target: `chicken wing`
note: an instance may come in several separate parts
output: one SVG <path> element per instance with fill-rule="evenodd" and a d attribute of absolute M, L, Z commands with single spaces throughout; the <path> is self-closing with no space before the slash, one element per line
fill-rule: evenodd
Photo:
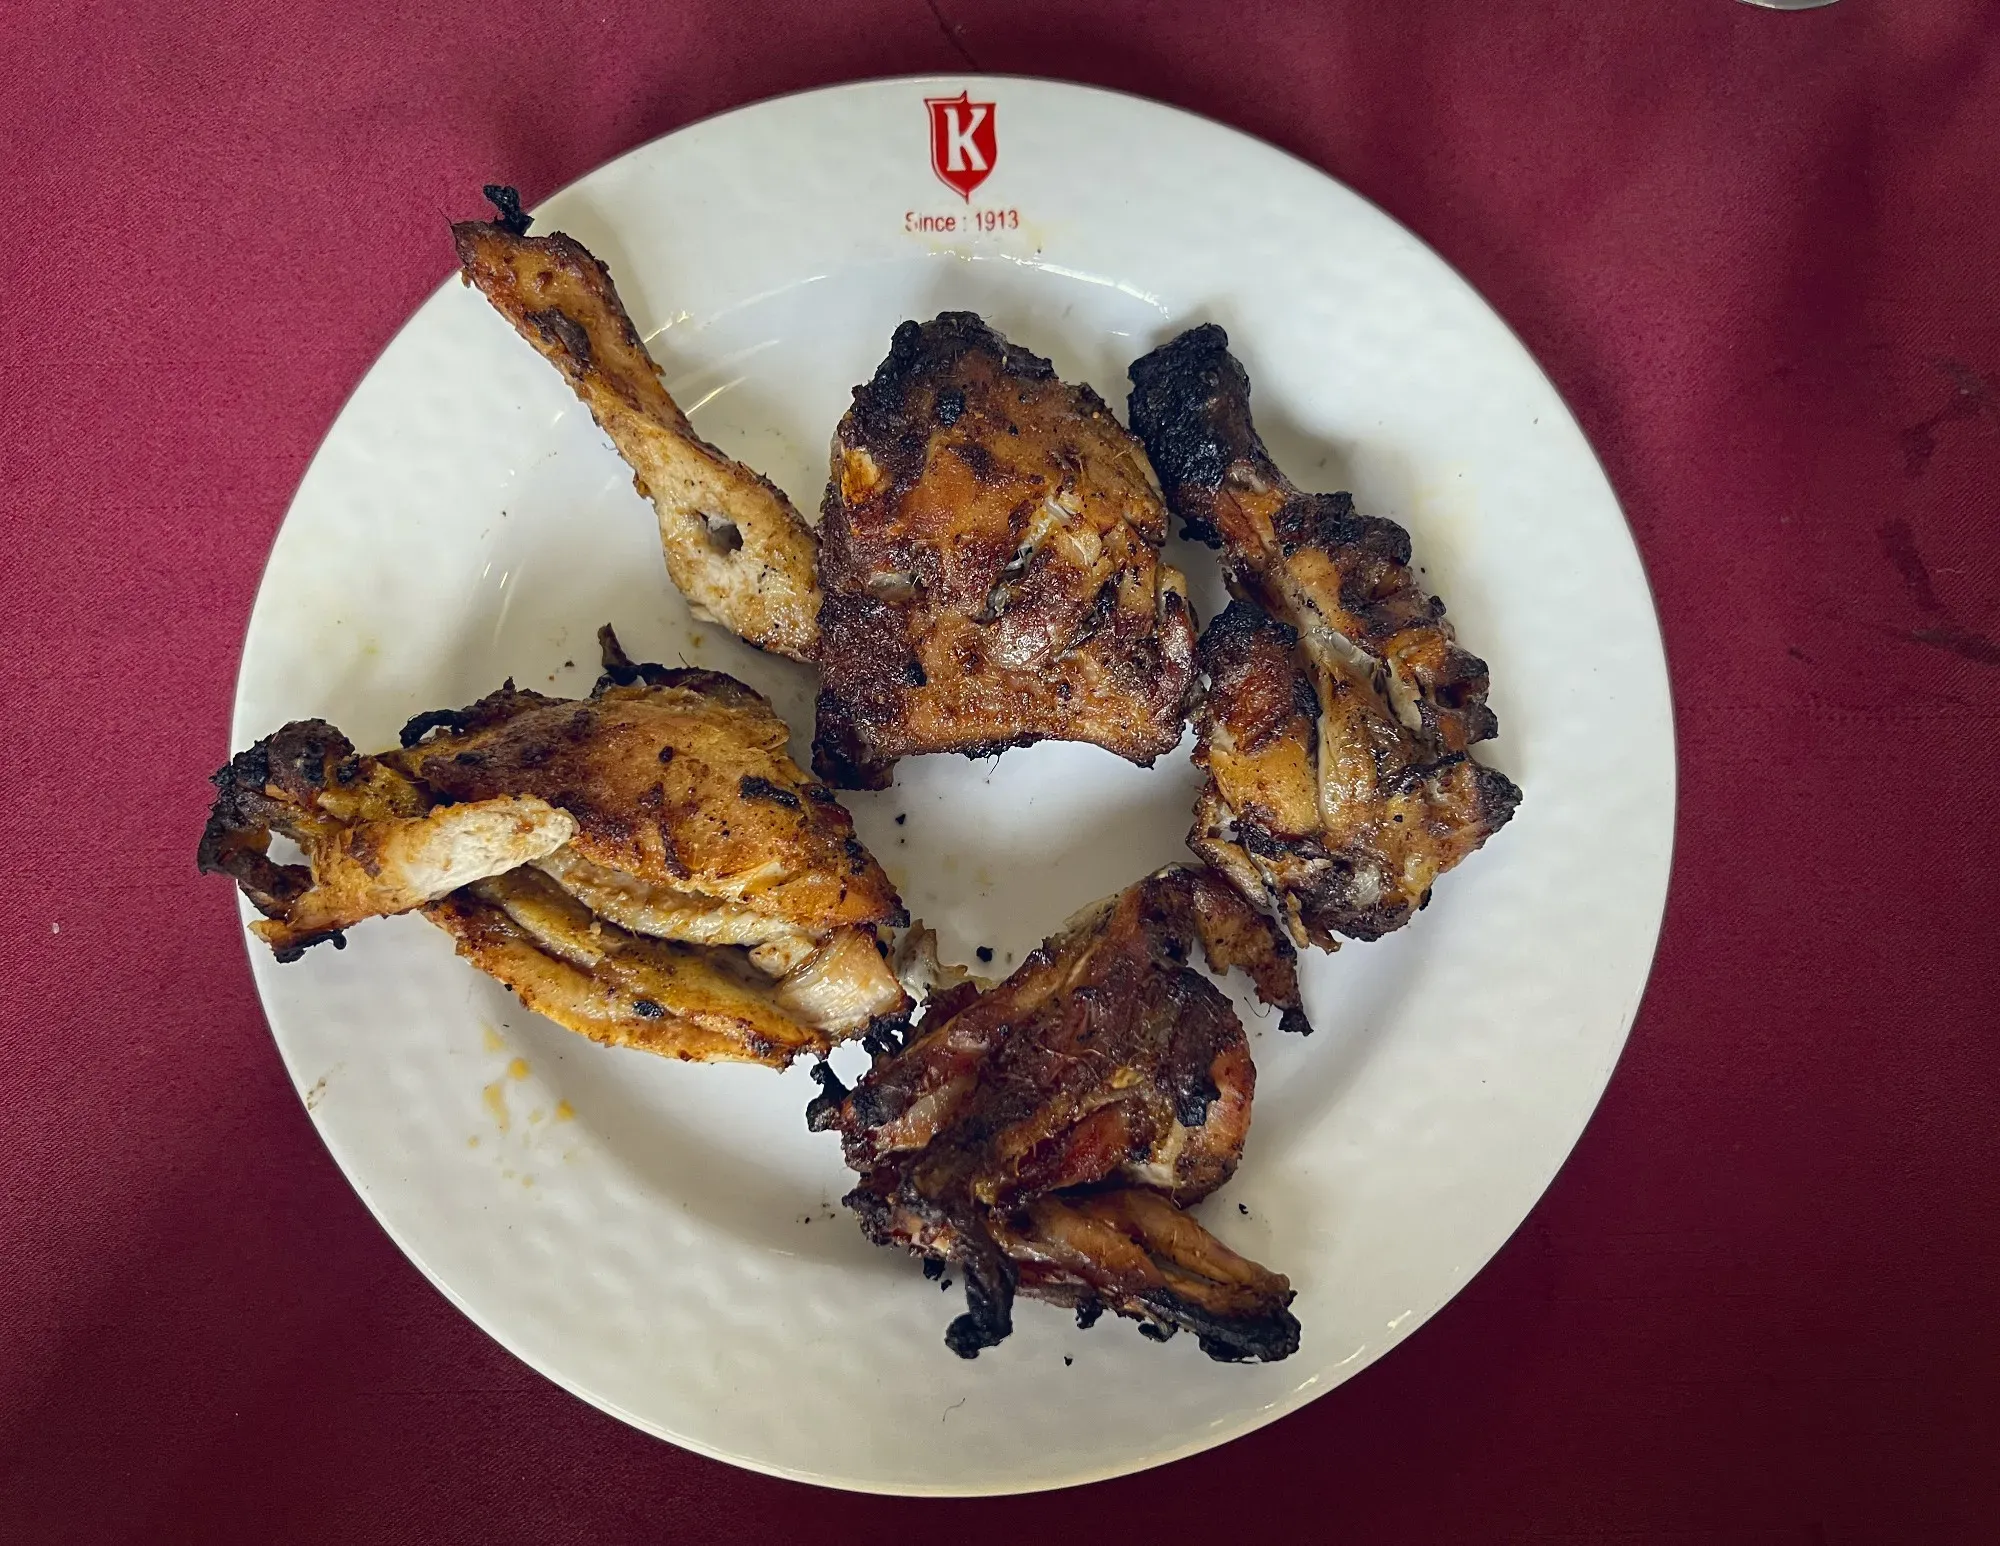
<path fill-rule="evenodd" d="M 819 606 L 813 533 L 779 489 L 697 436 L 672 398 L 619 298 L 605 265 L 566 234 L 526 237 L 527 219 L 518 215 L 498 223 L 464 222 L 452 227 L 462 273 L 537 351 L 558 368 L 634 472 L 636 488 L 654 504 L 669 575 L 698 617 L 718 622 L 758 647 L 805 662 L 814 654 Z"/>
<path fill-rule="evenodd" d="M 265 917 L 250 927 L 282 961 L 295 960 L 315 942 L 344 943 L 341 932 L 368 918 L 411 911 L 458 888 L 545 857 L 560 849 L 577 831 L 574 818 L 536 797 L 507 794 L 436 809 L 423 789 L 377 759 L 357 756 L 347 738 L 321 720 L 291 724 L 237 756 L 213 778 L 218 793 L 198 851 L 199 870 L 230 875 Z M 282 866 L 268 856 L 273 833 L 297 843 L 308 864 Z"/>
<path fill-rule="evenodd" d="M 1073 919 L 1002 984 L 985 992 L 968 982 L 934 998 L 913 1040 L 900 1050 L 879 1045 L 873 1067 L 850 1092 L 822 1067 L 823 1093 L 808 1110 L 809 1126 L 840 1131 L 847 1163 L 864 1178 L 846 1200 L 872 1239 L 957 1265 L 967 1281 L 968 1309 L 947 1332 L 948 1345 L 968 1358 L 1007 1336 L 1016 1291 L 1076 1308 L 1109 1307 L 1162 1337 L 1185 1325 L 1216 1358 L 1282 1358 L 1298 1343 L 1287 1281 L 1230 1253 L 1181 1210 L 1219 1187 L 1235 1169 L 1247 1133 L 1255 1076 L 1243 1028 L 1227 998 L 1185 963 L 1198 940 L 1215 969 L 1246 966 L 1263 997 L 1283 1008 L 1286 1028 L 1305 1031 L 1290 945 L 1219 877 L 1189 865 L 1165 869 Z"/>
<path fill-rule="evenodd" d="M 1189 843 L 1251 898 L 1272 907 L 1297 943 L 1336 948 L 1336 934 L 1368 940 L 1400 927 L 1428 902 L 1434 882 L 1509 821 L 1522 794 L 1508 777 L 1471 759 L 1469 747 L 1497 733 L 1485 664 L 1457 645 L 1440 600 L 1427 594 L 1412 570 L 1409 535 L 1392 521 L 1358 514 L 1349 495 L 1302 493 L 1272 462 L 1250 420 L 1249 381 L 1220 327 L 1192 329 L 1133 364 L 1130 416 L 1189 535 L 1219 548 L 1235 602 L 1203 637 L 1199 662 L 1208 687 L 1196 716 L 1196 762 L 1208 773 Z"/>
<path fill-rule="evenodd" d="M 898 757 L 943 751 L 979 756 L 1045 739 L 1091 742 L 1143 766 L 1178 745 L 1193 668 L 1194 624 L 1182 575 L 1159 559 L 1167 518 L 1144 455 L 1092 390 L 1059 381 L 1049 362 L 1009 343 L 971 313 L 945 313 L 928 323 L 906 322 L 896 330 L 889 354 L 839 424 L 821 523 L 820 691 L 814 768 L 835 787 L 886 788 Z"/>
<path fill-rule="evenodd" d="M 508 685 L 467 708 L 418 715 L 395 752 L 360 758 L 340 734 L 318 720 L 291 725 L 236 758 L 217 776 L 218 796 L 201 848 L 201 868 L 231 874 L 267 919 L 252 926 L 287 961 L 365 917 L 417 908 L 452 935 L 462 955 L 512 988 L 532 1008 L 589 1037 L 686 1058 L 732 1058 L 774 1064 L 906 1016 L 911 1006 L 887 960 L 886 928 L 907 921 L 896 894 L 828 789 L 790 761 L 786 728 L 763 698 L 727 675 L 632 664 L 604 629 L 605 674 L 588 700 L 555 699 Z M 267 853 L 273 831 L 301 844 L 307 865 L 278 866 Z"/>

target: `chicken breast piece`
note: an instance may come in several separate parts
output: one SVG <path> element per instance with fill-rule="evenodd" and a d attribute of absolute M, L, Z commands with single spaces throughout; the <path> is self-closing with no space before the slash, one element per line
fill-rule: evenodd
<path fill-rule="evenodd" d="M 605 638 L 608 671 L 588 700 L 557 699 L 509 686 L 463 709 L 421 714 L 404 729 L 405 748 L 386 759 L 442 799 L 472 802 L 504 793 L 535 795 L 568 812 L 578 824 L 566 853 L 650 887 L 688 893 L 821 936 L 835 928 L 907 922 L 893 887 L 854 833 L 852 820 L 824 784 L 801 771 L 787 753 L 789 730 L 763 697 L 726 674 L 630 664 L 613 638 Z"/>
<path fill-rule="evenodd" d="M 1179 1209 L 1208 1195 L 1234 1172 L 1247 1133 L 1256 1078 L 1243 1028 L 1227 998 L 1185 963 L 1198 940 L 1216 969 L 1243 964 L 1292 1029 L 1305 1031 L 1290 945 L 1219 876 L 1191 866 L 1172 866 L 1081 914 L 988 992 L 966 982 L 935 999 L 907 1047 L 879 1046 L 873 1067 L 850 1092 L 822 1069 L 824 1092 L 808 1112 L 809 1126 L 839 1130 L 848 1164 L 864 1178 L 847 1199 L 872 1239 L 957 1265 L 967 1281 L 968 1307 L 946 1339 L 966 1357 L 1008 1335 L 1016 1291 L 1074 1307 L 1108 1307 L 1164 1335 L 1183 1324 L 1198 1331 L 1215 1357 L 1282 1357 L 1297 1345 L 1285 1281 L 1231 1254 Z"/>
<path fill-rule="evenodd" d="M 202 868 L 232 875 L 270 922 L 253 926 L 287 961 L 365 914 L 417 908 L 454 937 L 460 954 L 552 1019 L 597 1040 L 683 1057 L 777 1063 L 907 1019 L 912 1004 L 890 965 L 887 928 L 907 920 L 899 899 L 830 792 L 790 761 L 785 727 L 762 697 L 729 676 L 631 663 L 607 628 L 601 632 L 607 671 L 588 700 L 556 699 L 506 686 L 467 708 L 417 715 L 396 752 L 360 758 L 339 731 L 318 721 L 292 725 L 238 757 L 217 776 L 218 798 L 201 846 Z M 309 865 L 279 866 L 267 853 L 274 831 L 301 843 Z"/>
<path fill-rule="evenodd" d="M 898 757 L 944 751 L 980 756 L 1045 739 L 1091 742 L 1143 766 L 1178 745 L 1193 668 L 1194 624 L 1182 575 L 1159 559 L 1167 517 L 1141 449 L 1092 390 L 1059 381 L 1048 361 L 1008 342 L 971 313 L 948 313 L 897 328 L 888 355 L 839 424 L 821 523 L 820 694 L 813 766 L 835 787 L 885 788 Z"/>
<path fill-rule="evenodd" d="M 635 486 L 655 507 L 668 573 L 697 616 L 720 624 L 760 648 L 806 662 L 815 652 L 818 608 L 814 535 L 784 494 L 765 478 L 697 436 L 672 398 L 618 296 L 606 266 L 572 238 L 558 233 L 538 238 L 515 233 L 502 223 L 464 222 L 452 227 L 462 273 L 541 355 L 557 367 L 635 473 Z"/>
<path fill-rule="evenodd" d="M 1402 926 L 1429 900 L 1433 884 L 1510 820 L 1522 793 L 1508 777 L 1473 760 L 1469 748 L 1497 732 L 1484 663 L 1457 645 L 1440 600 L 1427 594 L 1411 566 L 1410 537 L 1398 524 L 1356 512 L 1350 495 L 1302 493 L 1270 459 L 1250 419 L 1250 381 L 1219 326 L 1192 329 L 1132 365 L 1131 419 L 1188 534 L 1218 548 L 1235 602 L 1203 637 L 1199 661 L 1207 687 L 1196 715 L 1196 763 L 1208 772 L 1189 845 L 1282 919 L 1295 942 L 1335 949 L 1339 935 L 1368 940 Z"/>

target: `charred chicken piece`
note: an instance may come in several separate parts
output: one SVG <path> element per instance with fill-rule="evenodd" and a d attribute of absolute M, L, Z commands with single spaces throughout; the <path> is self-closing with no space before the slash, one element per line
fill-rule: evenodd
<path fill-rule="evenodd" d="M 886 927 L 907 921 L 897 896 L 829 791 L 790 761 L 786 728 L 763 698 L 727 675 L 632 664 L 604 629 L 606 671 L 589 700 L 555 699 L 507 686 L 465 709 L 421 714 L 405 728 L 402 749 L 364 759 L 320 721 L 292 724 L 225 767 L 201 855 L 202 868 L 231 874 L 268 919 L 253 926 L 286 960 L 365 915 L 416 909 L 453 935 L 461 954 L 515 990 L 530 1006 L 583 1035 L 685 1058 L 732 1058 L 774 1064 L 906 1016 L 911 1007 L 886 958 Z M 272 831 L 300 842 L 307 865 L 278 866 L 267 855 Z"/>
<path fill-rule="evenodd" d="M 1412 569 L 1409 535 L 1392 521 L 1357 514 L 1349 495 L 1303 493 L 1272 463 L 1250 419 L 1248 378 L 1219 326 L 1190 330 L 1133 364 L 1130 415 L 1187 534 L 1219 548 L 1235 602 L 1202 640 L 1200 660 L 1208 691 L 1196 716 L 1196 761 L 1208 774 L 1189 844 L 1255 900 L 1273 908 L 1297 943 L 1336 948 L 1338 934 L 1368 941 L 1401 926 L 1428 901 L 1434 882 L 1510 820 L 1521 793 L 1508 777 L 1471 759 L 1469 747 L 1497 732 L 1485 664 L 1457 645 L 1440 600 L 1427 594 Z"/>
<path fill-rule="evenodd" d="M 886 788 L 898 757 L 944 751 L 980 756 L 1046 739 L 1091 742 L 1143 766 L 1178 745 L 1193 668 L 1194 624 L 1182 575 L 1160 560 L 1167 516 L 1140 448 L 1092 390 L 1060 381 L 1048 362 L 1007 341 L 971 313 L 944 313 L 929 323 L 904 322 L 873 379 L 859 387 L 837 431 L 821 526 L 820 693 L 813 765 L 835 787 Z"/>
<path fill-rule="evenodd" d="M 947 1332 L 948 1345 L 968 1358 L 1007 1336 L 1016 1292 L 1077 1308 L 1107 1307 L 1162 1336 L 1187 1326 L 1215 1358 L 1282 1358 L 1298 1345 L 1287 1281 L 1232 1254 L 1181 1209 L 1208 1195 L 1233 1173 L 1247 1132 L 1255 1077 L 1243 1028 L 1227 998 L 1186 963 L 1197 940 L 1216 969 L 1242 964 L 1291 1029 L 1305 1030 L 1290 945 L 1216 874 L 1189 865 L 1163 870 L 1073 919 L 998 986 L 983 993 L 969 982 L 934 998 L 915 1038 L 903 1049 L 884 1048 L 851 1093 L 822 1070 L 826 1090 L 808 1111 L 809 1126 L 839 1130 L 848 1164 L 864 1178 L 847 1199 L 871 1239 L 956 1265 L 967 1282 L 968 1310 Z"/>
<path fill-rule="evenodd" d="M 529 237 L 515 200 L 513 220 L 456 223 L 453 233 L 462 273 L 540 354 L 556 366 L 634 472 L 636 488 L 655 505 L 668 572 L 698 617 L 718 622 L 756 646 L 804 662 L 816 646 L 818 604 L 814 535 L 782 492 L 766 479 L 698 437 L 663 385 L 661 374 L 624 309 L 605 265 L 566 234 Z"/>

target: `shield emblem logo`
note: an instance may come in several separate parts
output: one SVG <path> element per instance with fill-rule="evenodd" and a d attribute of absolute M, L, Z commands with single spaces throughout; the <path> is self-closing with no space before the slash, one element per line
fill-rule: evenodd
<path fill-rule="evenodd" d="M 971 194 L 989 176 L 997 160 L 994 102 L 972 102 L 964 91 L 955 98 L 927 98 L 932 166 L 937 177 L 969 202 Z"/>

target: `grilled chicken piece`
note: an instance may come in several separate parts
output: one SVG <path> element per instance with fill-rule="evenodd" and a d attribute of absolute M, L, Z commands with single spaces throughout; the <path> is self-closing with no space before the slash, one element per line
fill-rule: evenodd
<path fill-rule="evenodd" d="M 731 1058 L 775 1064 L 907 1015 L 911 1006 L 887 960 L 885 929 L 907 920 L 894 891 L 830 792 L 788 758 L 786 728 L 763 698 L 727 675 L 632 664 L 604 629 L 606 671 L 589 700 L 555 699 L 507 686 L 465 709 L 421 714 L 405 728 L 401 750 L 363 759 L 334 729 L 317 721 L 291 725 L 225 767 L 200 857 L 203 869 L 231 874 L 269 920 L 252 926 L 286 961 L 367 915 L 418 908 L 454 936 L 461 954 L 515 990 L 530 1007 L 587 1036 L 685 1058 Z M 273 830 L 304 846 L 309 867 L 275 865 L 267 851 Z"/>
<path fill-rule="evenodd" d="M 1091 742 L 1143 766 L 1178 745 L 1193 668 L 1194 624 L 1181 574 L 1159 560 L 1168 522 L 1140 448 L 1091 389 L 1060 382 L 1048 362 L 1008 342 L 970 313 L 943 313 L 930 323 L 906 322 L 894 332 L 890 353 L 839 424 L 821 523 L 820 693 L 813 765 L 835 787 L 886 788 L 898 757 L 946 751 L 981 756 L 1046 739 Z"/>
<path fill-rule="evenodd" d="M 606 636 L 607 671 L 588 701 L 558 699 L 508 686 L 463 710 L 421 714 L 403 729 L 404 749 L 389 758 L 439 798 L 476 802 L 501 793 L 537 795 L 568 812 L 578 824 L 567 853 L 655 890 L 632 893 L 634 911 L 620 921 L 640 928 L 642 898 L 652 899 L 665 919 L 676 895 L 686 893 L 812 931 L 906 921 L 888 879 L 854 834 L 852 820 L 824 785 L 799 769 L 787 752 L 789 729 L 760 694 L 723 673 L 631 664 Z M 580 884 L 586 872 L 570 868 L 555 875 Z"/>
<path fill-rule="evenodd" d="M 1392 521 L 1358 514 L 1348 494 L 1306 494 L 1291 484 L 1269 457 L 1250 420 L 1249 382 L 1221 327 L 1192 329 L 1133 364 L 1130 415 L 1187 535 L 1219 548 L 1235 604 L 1207 630 L 1199 656 L 1208 691 L 1196 717 L 1196 761 L 1208 774 L 1189 844 L 1250 897 L 1274 909 L 1297 944 L 1337 948 L 1336 934 L 1369 941 L 1401 926 L 1428 901 L 1434 882 L 1509 821 L 1522 795 L 1510 778 L 1471 759 L 1469 747 L 1497 733 L 1485 664 L 1456 644 L 1441 601 L 1426 594 L 1412 569 L 1409 535 Z"/>
<path fill-rule="evenodd" d="M 529 237 L 503 223 L 457 223 L 452 229 L 464 280 L 476 286 L 519 333 L 560 371 L 634 472 L 636 488 L 655 506 L 667 569 L 697 617 L 719 623 L 763 649 L 806 662 L 815 650 L 818 606 L 814 535 L 782 492 L 766 479 L 698 437 L 673 399 L 618 297 L 606 266 L 566 234 Z"/>
<path fill-rule="evenodd" d="M 967 1358 L 1007 1336 L 1016 1291 L 1076 1308 L 1109 1307 L 1162 1337 L 1186 1325 L 1215 1358 L 1282 1358 L 1298 1344 L 1286 1281 L 1233 1255 L 1179 1209 L 1208 1195 L 1233 1173 L 1247 1133 L 1255 1076 L 1242 1026 L 1227 998 L 1185 963 L 1197 940 L 1215 969 L 1245 965 L 1263 997 L 1283 1008 L 1285 1027 L 1305 1032 L 1290 945 L 1217 875 L 1189 865 L 1163 870 L 1073 919 L 1002 984 L 983 993 L 969 981 L 934 998 L 914 1039 L 900 1051 L 879 1045 L 874 1065 L 850 1093 L 822 1066 L 823 1093 L 808 1110 L 809 1126 L 841 1131 L 846 1161 L 864 1180 L 847 1198 L 871 1239 L 957 1264 L 967 1282 L 968 1310 L 947 1331 L 947 1344 Z"/>
<path fill-rule="evenodd" d="M 1201 1350 L 1220 1362 L 1279 1361 L 1297 1350 L 1301 1328 L 1289 1309 L 1294 1296 L 1287 1278 L 1235 1253 L 1167 1198 L 1144 1188 L 1115 1186 L 1039 1197 L 1009 1215 L 988 1214 L 983 1236 L 905 1194 L 875 1192 L 865 1185 L 844 1200 L 862 1215 L 863 1230 L 878 1244 L 907 1246 L 923 1256 L 927 1275 L 941 1276 L 946 1262 L 956 1263 L 964 1278 L 968 1309 L 947 1328 L 946 1344 L 967 1359 L 1011 1336 L 1013 1301 L 1018 1294 L 1073 1309 L 1081 1329 L 1093 1325 L 1105 1309 L 1139 1322 L 1140 1333 L 1163 1343 L 1183 1328 L 1194 1332 Z"/>

